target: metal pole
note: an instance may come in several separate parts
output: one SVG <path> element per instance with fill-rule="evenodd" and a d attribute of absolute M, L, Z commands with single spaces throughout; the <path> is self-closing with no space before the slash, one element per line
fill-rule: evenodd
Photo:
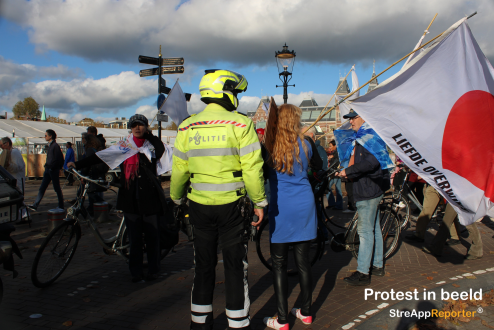
<path fill-rule="evenodd" d="M 29 156 L 30 152 L 29 154 L 29 138 L 26 138 L 27 151 L 26 156 L 26 178 L 28 178 L 29 172 L 29 162 L 30 164 Z"/>
<path fill-rule="evenodd" d="M 287 86 L 288 88 L 287 77 L 289 76 L 285 75 L 284 76 L 284 84 L 283 82 L 284 92 L 283 98 L 284 100 L 284 104 L 287 104 L 288 95 L 287 94 Z"/>
<path fill-rule="evenodd" d="M 159 68 L 158 87 L 158 91 L 160 95 L 161 93 L 161 81 L 162 65 L 162 61 L 161 46 L 160 44 L 159 62 Z M 158 136 L 161 142 L 161 135 L 162 137 L 161 130 L 161 122 L 159 119 L 158 124 Z"/>

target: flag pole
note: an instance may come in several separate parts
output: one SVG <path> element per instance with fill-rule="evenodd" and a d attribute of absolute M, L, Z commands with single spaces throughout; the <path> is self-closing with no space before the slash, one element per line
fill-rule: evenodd
<path fill-rule="evenodd" d="M 425 36 L 427 34 L 430 27 L 436 18 L 438 14 L 437 12 L 434 17 L 430 23 L 427 28 L 424 32 L 423 36 Z"/>
<path fill-rule="evenodd" d="M 354 64 L 351 69 L 344 78 L 345 79 L 341 80 L 335 92 L 331 97 L 329 101 L 328 101 L 326 105 L 321 111 L 317 119 L 319 120 L 321 118 L 321 114 L 325 111 L 328 106 L 330 102 L 333 98 L 340 87 L 342 85 L 343 81 L 345 81 L 348 76 L 352 71 L 354 68 L 355 64 Z"/>
<path fill-rule="evenodd" d="M 436 12 L 436 14 L 432 20 L 429 24 L 428 26 L 421 37 L 418 44 L 416 45 L 420 45 L 422 42 L 422 41 L 426 35 L 427 34 L 430 32 L 428 31 L 430 27 L 434 21 L 438 14 Z M 413 55 L 410 55 L 410 56 L 407 60 L 403 66 L 404 67 L 408 64 L 411 59 L 412 59 Z"/>
<path fill-rule="evenodd" d="M 371 79 L 359 88 L 356 90 L 348 94 L 340 101 L 333 106 L 333 107 L 326 111 L 322 117 L 326 115 L 335 108 L 361 89 L 366 86 L 372 81 L 387 71 L 394 66 L 414 53 L 428 45 L 437 39 L 444 34 L 447 30 L 442 33 L 438 35 L 420 47 L 416 49 L 404 56 L 400 59 L 392 64 L 387 68 L 383 71 Z M 315 125 L 321 118 L 318 118 L 315 122 L 310 125 L 304 132 L 304 133 Z"/>
<path fill-rule="evenodd" d="M 380 73 L 373 78 L 372 78 L 358 89 L 354 91 L 349 94 L 343 99 L 336 104 L 330 109 L 326 111 L 326 113 L 321 117 L 323 117 L 335 108 L 346 100 L 351 96 L 361 89 L 367 85 L 372 81 L 406 58 L 417 51 L 423 48 L 443 35 L 447 30 L 446 30 L 429 41 L 420 47 L 414 50 L 397 61 L 390 65 L 390 66 Z M 315 122 L 310 125 L 304 132 L 304 133 L 315 125 L 321 118 L 318 118 Z M 474 12 L 474 13 L 468 16 L 467 19 L 471 18 L 477 14 L 477 12 Z"/>

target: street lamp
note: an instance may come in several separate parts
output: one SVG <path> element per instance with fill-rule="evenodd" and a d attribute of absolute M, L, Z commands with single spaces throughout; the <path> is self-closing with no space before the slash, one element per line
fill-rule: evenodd
<path fill-rule="evenodd" d="M 295 87 L 295 85 L 288 85 L 288 83 L 291 79 L 292 73 L 289 71 L 293 71 L 293 67 L 296 55 L 294 51 L 288 51 L 288 47 L 285 42 L 285 44 L 282 51 L 276 51 L 275 54 L 278 69 L 279 73 L 279 78 L 284 84 L 280 86 L 276 84 L 276 87 L 283 87 L 284 89 L 283 100 L 284 98 L 284 104 L 286 104 L 288 99 L 287 88 L 289 86 Z"/>

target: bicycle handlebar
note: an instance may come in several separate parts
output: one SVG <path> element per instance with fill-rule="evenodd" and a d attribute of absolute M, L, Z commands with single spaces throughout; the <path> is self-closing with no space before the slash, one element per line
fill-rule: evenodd
<path fill-rule="evenodd" d="M 75 174 L 81 178 L 89 182 L 96 184 L 105 188 L 108 189 L 109 186 L 105 186 L 100 183 L 106 183 L 106 181 L 104 180 L 98 180 L 92 179 L 88 177 L 83 175 L 78 171 L 75 168 L 71 167 L 70 169 L 69 167 L 69 172 L 71 172 Z"/>

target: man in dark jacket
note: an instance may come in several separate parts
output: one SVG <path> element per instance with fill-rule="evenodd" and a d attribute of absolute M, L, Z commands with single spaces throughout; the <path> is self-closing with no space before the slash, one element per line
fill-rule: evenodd
<path fill-rule="evenodd" d="M 378 276 L 384 276 L 383 253 L 383 242 L 379 217 L 379 204 L 386 189 L 386 180 L 389 188 L 389 177 L 386 176 L 387 171 L 381 169 L 381 165 L 374 155 L 355 140 L 355 146 L 352 152 L 349 163 L 347 168 L 342 170 L 338 175 L 343 178 L 353 181 L 353 193 L 359 215 L 358 228 L 358 233 L 360 238 L 360 242 L 357 271 L 350 276 L 343 279 L 351 285 L 366 285 L 370 284 L 370 274 Z M 365 121 L 356 112 L 352 111 L 349 114 L 344 116 L 345 119 L 349 119 L 353 130 L 357 132 Z"/>
<path fill-rule="evenodd" d="M 58 207 L 63 210 L 64 206 L 62 190 L 61 190 L 59 177 L 60 175 L 60 170 L 64 164 L 64 157 L 59 145 L 56 142 L 56 135 L 55 131 L 48 129 L 45 134 L 45 139 L 48 143 L 47 148 L 47 156 L 45 166 L 44 164 L 45 169 L 43 178 L 36 200 L 32 205 L 28 205 L 29 208 L 36 211 L 50 182 L 52 182 L 53 186 L 58 198 Z"/>
<path fill-rule="evenodd" d="M 302 132 L 306 132 L 303 134 L 305 135 L 305 139 L 310 143 L 312 151 L 312 156 L 310 160 L 309 161 L 309 166 L 310 170 L 314 173 L 323 169 L 324 164 L 322 159 L 318 152 L 317 147 L 314 141 L 315 141 L 315 128 L 313 127 L 307 130 L 309 126 L 305 126 L 302 128 Z"/>
<path fill-rule="evenodd" d="M 98 131 L 96 127 L 94 126 L 89 126 L 87 129 L 87 134 L 93 135 L 93 136 L 97 137 L 100 142 L 101 146 L 101 149 L 106 149 L 106 140 L 103 135 L 104 134 L 98 134 Z"/>

